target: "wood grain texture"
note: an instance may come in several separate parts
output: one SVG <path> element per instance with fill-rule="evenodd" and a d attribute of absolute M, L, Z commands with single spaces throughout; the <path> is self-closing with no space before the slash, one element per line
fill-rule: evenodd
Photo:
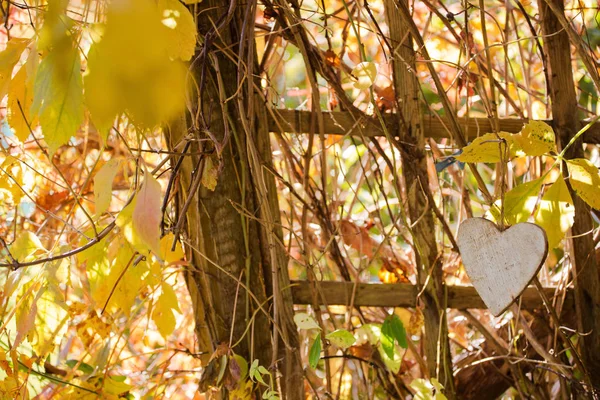
<path fill-rule="evenodd" d="M 364 118 L 357 121 L 351 112 L 335 111 L 331 112 L 323 112 L 325 134 L 372 137 L 385 136 L 380 124 L 376 118 Z M 310 132 L 310 111 L 278 109 L 273 112 L 278 117 L 269 119 L 269 127 L 272 132 L 293 132 L 303 134 Z M 431 116 L 423 118 L 422 127 L 425 137 L 436 139 L 450 138 L 448 127 L 449 122 L 444 118 Z M 459 123 L 468 141 L 476 137 L 492 131 L 490 120 L 486 118 L 459 118 Z M 528 121 L 515 118 L 499 119 L 499 127 L 502 132 L 518 133 Z M 583 141 L 587 143 L 600 144 L 600 124 L 596 122 L 583 136 Z M 384 114 L 383 119 L 390 132 L 397 132 L 397 116 L 393 114 Z M 555 121 L 545 119 L 545 122 L 553 126 Z"/>
<path fill-rule="evenodd" d="M 457 240 L 465 269 L 472 283 L 491 312 L 497 316 L 506 310 L 529 284 L 545 261 L 548 251 L 547 237 L 545 231 L 537 225 L 529 223 L 519 223 L 501 232 L 493 222 L 482 218 L 471 218 L 462 222 L 459 228 Z"/>
<path fill-rule="evenodd" d="M 361 283 L 329 281 L 321 281 L 318 286 L 324 300 L 323 305 L 350 305 L 370 307 L 415 307 L 419 291 L 417 286 L 409 284 L 395 284 Z M 447 292 L 448 308 L 459 309 L 483 309 L 487 308 L 485 304 L 473 286 L 444 286 Z M 292 281 L 292 295 L 296 305 L 307 305 L 312 303 L 311 287 L 308 281 Z M 543 303 L 535 287 L 525 289 L 521 296 L 521 307 L 527 310 L 544 309 Z M 569 313 L 574 310 L 573 290 L 568 288 L 563 307 L 563 314 Z M 558 288 L 548 287 L 543 290 L 549 298 L 553 298 Z"/>

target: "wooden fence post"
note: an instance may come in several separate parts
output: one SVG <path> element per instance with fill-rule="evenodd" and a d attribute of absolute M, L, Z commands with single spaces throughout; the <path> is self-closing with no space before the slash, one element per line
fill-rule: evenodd
<path fill-rule="evenodd" d="M 592 234 L 593 225 L 589 206 L 584 202 L 571 190 L 575 208 L 575 218 L 572 230 L 571 262 L 575 266 L 572 271 L 575 284 L 575 298 L 578 331 L 584 335 L 580 336 L 583 359 L 594 386 L 600 389 L 600 278 L 595 256 Z M 572 67 L 570 42 L 567 34 L 554 11 L 564 12 L 563 0 L 538 0 L 541 16 L 544 44 L 547 56 L 547 63 L 554 128 L 558 138 L 559 145 L 563 147 L 567 145 L 580 128 Z M 568 149 L 566 159 L 585 157 L 581 140 Z"/>
<path fill-rule="evenodd" d="M 425 285 L 421 299 L 424 305 L 425 353 L 430 376 L 435 377 L 444 385 L 447 398 L 455 399 L 452 362 L 448 340 L 448 332 L 444 300 L 444 290 L 442 268 L 435 233 L 435 225 L 433 215 L 428 205 L 429 184 L 423 131 L 420 123 L 419 86 L 416 75 L 415 60 L 412 37 L 406 33 L 410 31 L 399 11 L 395 0 L 385 0 L 384 5 L 390 32 L 390 40 L 394 87 L 397 101 L 397 131 L 392 134 L 400 137 L 401 141 L 397 143 L 401 153 L 403 175 L 405 180 L 410 222 L 415 224 L 412 229 L 419 287 Z"/>

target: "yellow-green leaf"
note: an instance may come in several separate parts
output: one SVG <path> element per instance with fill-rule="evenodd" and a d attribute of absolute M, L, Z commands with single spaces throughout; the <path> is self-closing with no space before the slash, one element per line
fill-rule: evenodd
<path fill-rule="evenodd" d="M 350 332 L 345 329 L 338 329 L 326 335 L 326 339 L 327 339 L 334 345 L 344 350 L 351 346 L 356 342 L 356 338 Z"/>
<path fill-rule="evenodd" d="M 543 181 L 540 178 L 533 181 L 521 184 L 517 186 L 505 194 L 504 202 L 505 200 L 504 214 L 506 222 L 511 225 L 527 221 L 533 212 L 538 199 Z"/>
<path fill-rule="evenodd" d="M 21 39 L 13 39 L 8 42 L 5 50 L 0 53 L 0 101 L 8 92 L 13 70 L 20 58 L 29 41 Z"/>
<path fill-rule="evenodd" d="M 172 44 L 167 48 L 169 56 L 174 59 L 181 59 L 185 61 L 189 61 L 195 52 L 196 40 L 196 25 L 193 17 L 187 8 L 178 0 L 159 0 L 158 7 L 162 16 L 162 23 L 168 28 L 169 42 Z"/>
<path fill-rule="evenodd" d="M 99 216 L 108 210 L 112 197 L 112 184 L 119 167 L 119 160 L 113 158 L 104 165 L 102 167 L 94 177 L 94 194 L 96 210 L 96 215 Z"/>
<path fill-rule="evenodd" d="M 186 70 L 183 63 L 171 60 L 169 54 L 174 45 L 170 41 L 170 29 L 162 23 L 163 18 L 155 2 L 144 0 L 123 0 L 111 2 L 108 6 L 107 24 L 102 40 L 90 49 L 88 64 L 89 72 L 85 80 L 86 100 L 94 123 L 105 139 L 116 115 L 126 111 L 136 124 L 150 128 L 170 119 L 184 108 Z"/>
<path fill-rule="evenodd" d="M 371 62 L 362 62 L 357 64 L 351 72 L 351 74 L 356 80 L 354 83 L 355 88 L 360 89 L 366 89 L 370 87 L 374 84 L 377 74 L 377 67 L 375 63 Z"/>
<path fill-rule="evenodd" d="M 573 225 L 575 211 L 570 193 L 562 175 L 560 175 L 556 181 L 546 191 L 542 198 L 535 216 L 535 222 L 545 230 L 547 235 L 549 248 L 551 249 L 557 246 L 560 242 L 569 228 Z"/>
<path fill-rule="evenodd" d="M 21 231 L 10 247 L 10 252 L 14 259 L 21 262 L 31 261 L 38 252 L 46 252 L 46 250 L 37 236 L 33 232 L 27 231 Z"/>
<path fill-rule="evenodd" d="M 522 148 L 525 154 L 531 156 L 540 156 L 552 152 L 556 152 L 555 134 L 553 130 L 549 125 L 542 121 L 531 121 L 525 125 L 521 131 L 521 135 L 520 140 Z"/>
<path fill-rule="evenodd" d="M 473 140 L 473 142 L 462 149 L 462 154 L 455 157 L 458 161 L 466 163 L 479 163 L 477 162 L 493 163 L 503 161 L 508 161 L 505 156 L 506 148 L 506 144 L 508 148 L 506 155 L 509 159 L 521 154 L 522 150 L 520 144 L 515 138 L 513 134 L 506 132 L 499 132 L 497 136 L 495 133 L 488 133 Z M 505 146 L 498 137 L 507 141 Z"/>
<path fill-rule="evenodd" d="M 77 47 L 61 47 L 52 51 L 44 58 L 39 67 L 34 86 L 34 98 L 31 110 L 31 114 L 38 114 L 45 140 L 49 148 L 49 152 L 53 154 L 61 146 L 67 143 L 76 133 L 83 119 L 83 97 L 80 56 Z"/>
<path fill-rule="evenodd" d="M 572 188 L 579 197 L 592 207 L 596 209 L 600 209 L 600 176 L 597 167 L 588 160 L 580 158 L 581 159 L 566 160 L 569 173 L 569 181 Z"/>

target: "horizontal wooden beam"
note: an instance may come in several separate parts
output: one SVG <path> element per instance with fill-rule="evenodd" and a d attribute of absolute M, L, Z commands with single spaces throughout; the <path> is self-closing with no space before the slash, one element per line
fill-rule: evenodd
<path fill-rule="evenodd" d="M 354 292 L 355 284 L 350 282 L 319 281 L 320 292 L 323 296 L 325 305 L 348 305 L 352 303 L 356 306 L 385 307 L 415 307 L 418 289 L 415 285 L 407 284 L 392 284 L 360 283 L 356 284 L 356 291 Z M 446 286 L 447 290 L 448 308 L 459 309 L 483 309 L 487 308 L 475 290 L 472 286 Z M 294 303 L 299 305 L 312 303 L 311 287 L 308 281 L 292 281 L 292 294 Z M 522 307 L 527 310 L 542 309 L 543 305 L 540 295 L 534 287 L 528 287 L 522 295 Z M 563 310 L 574 310 L 574 299 L 572 290 L 568 288 Z M 556 288 L 550 287 L 544 289 L 549 299 L 554 296 Z M 322 299 L 319 295 L 317 298 Z"/>
<path fill-rule="evenodd" d="M 336 111 L 332 112 L 323 112 L 325 134 L 375 137 L 384 135 L 380 122 L 375 117 L 366 117 L 361 120 L 356 121 L 350 112 Z M 269 127 L 272 132 L 286 132 L 304 134 L 310 132 L 311 122 L 311 111 L 305 111 L 281 109 L 273 110 L 276 118 L 270 118 Z M 492 132 L 492 128 L 490 120 L 486 118 L 459 118 L 459 122 L 467 139 L 470 140 L 485 133 Z M 423 120 L 423 127 L 425 136 L 435 139 L 449 138 L 448 124 L 446 119 L 432 116 Z M 527 120 L 513 118 L 499 119 L 500 130 L 505 132 L 516 133 L 520 132 Z M 595 123 L 583 136 L 584 142 L 593 144 L 600 144 L 600 123 Z M 383 120 L 390 131 L 394 132 L 397 122 L 394 114 L 383 114 Z M 552 125 L 553 121 L 547 120 L 546 122 Z"/>

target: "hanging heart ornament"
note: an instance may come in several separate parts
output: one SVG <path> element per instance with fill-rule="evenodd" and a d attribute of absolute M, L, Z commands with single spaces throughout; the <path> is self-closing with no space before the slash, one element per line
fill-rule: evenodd
<path fill-rule="evenodd" d="M 545 261 L 548 251 L 547 237 L 544 229 L 537 225 L 530 223 L 519 223 L 502 231 L 492 222 L 483 218 L 470 218 L 461 223 L 457 238 L 459 248 L 466 271 L 473 285 L 488 308 L 496 316 L 502 314 L 519 296 L 534 278 Z"/>

